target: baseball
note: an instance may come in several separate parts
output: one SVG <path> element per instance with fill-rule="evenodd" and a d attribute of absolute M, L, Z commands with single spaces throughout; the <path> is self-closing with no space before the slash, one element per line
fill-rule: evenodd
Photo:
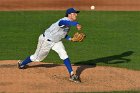
<path fill-rule="evenodd" d="M 94 10 L 95 8 L 95 6 L 91 6 L 91 10 Z"/>

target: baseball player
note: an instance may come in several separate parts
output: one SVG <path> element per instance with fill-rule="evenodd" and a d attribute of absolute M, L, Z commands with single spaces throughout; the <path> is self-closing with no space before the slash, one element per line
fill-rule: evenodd
<path fill-rule="evenodd" d="M 80 11 L 78 11 L 73 8 L 68 8 L 70 9 L 67 9 L 65 14 L 66 14 L 64 18 L 60 19 L 56 22 L 51 25 L 48 29 L 46 29 L 44 33 L 39 36 L 37 48 L 34 54 L 26 58 L 25 60 L 21 61 L 18 62 L 18 68 L 20 69 L 24 69 L 27 64 L 33 62 L 38 62 L 42 61 L 46 56 L 47 58 L 47 56 L 51 49 L 58 53 L 59 56 L 63 61 L 68 71 L 70 76 L 70 80 L 72 81 L 76 81 L 78 80 L 78 76 L 75 74 L 74 74 L 69 57 L 61 40 L 64 38 L 67 40 L 72 41 L 72 39 L 69 35 L 68 37 L 68 32 L 70 31 L 70 27 L 73 26 L 74 26 L 78 29 L 76 30 L 81 30 L 81 26 L 77 21 L 76 23 L 77 16 Z"/>

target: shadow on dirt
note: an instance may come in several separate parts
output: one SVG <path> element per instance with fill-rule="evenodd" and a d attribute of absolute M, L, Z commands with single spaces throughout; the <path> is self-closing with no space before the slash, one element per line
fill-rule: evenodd
<path fill-rule="evenodd" d="M 130 56 L 135 52 L 131 51 L 127 51 L 127 52 L 122 53 L 118 55 L 109 56 L 95 59 L 93 59 L 85 61 L 76 62 L 74 65 L 79 66 L 81 66 L 77 68 L 76 73 L 79 77 L 80 77 L 80 76 L 82 72 L 83 71 L 88 68 L 92 68 L 97 66 L 96 65 L 97 63 L 112 64 L 117 64 L 129 62 L 131 61 L 131 59 L 125 58 L 124 57 Z"/>
<path fill-rule="evenodd" d="M 25 69 L 32 68 L 40 68 L 38 67 L 50 68 L 58 66 L 62 66 L 58 64 L 48 64 L 42 63 L 44 64 L 31 65 L 29 64 L 25 66 Z M 13 68 L 17 67 L 18 68 L 17 64 L 2 64 L 1 66 L 0 64 L 0 68 Z"/>
<path fill-rule="evenodd" d="M 62 66 L 58 64 L 39 64 L 37 65 L 27 66 L 27 68 L 40 68 L 38 67 L 50 68 L 58 66 Z"/>
<path fill-rule="evenodd" d="M 14 68 L 18 65 L 14 64 L 2 64 L 1 66 L 0 64 L 0 68 Z"/>

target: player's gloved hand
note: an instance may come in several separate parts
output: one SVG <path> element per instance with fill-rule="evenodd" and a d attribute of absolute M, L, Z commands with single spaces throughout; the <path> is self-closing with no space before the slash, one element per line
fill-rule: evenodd
<path fill-rule="evenodd" d="M 83 32 L 76 32 L 71 39 L 71 41 L 76 42 L 82 42 L 86 36 Z"/>

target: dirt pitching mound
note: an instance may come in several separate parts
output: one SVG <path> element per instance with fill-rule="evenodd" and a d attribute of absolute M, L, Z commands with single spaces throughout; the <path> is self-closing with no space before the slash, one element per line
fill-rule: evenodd
<path fill-rule="evenodd" d="M 73 66 L 74 69 L 81 78 L 82 83 L 77 83 L 71 82 L 67 79 L 69 78 L 65 65 L 58 65 L 54 64 L 37 62 L 31 63 L 27 69 L 22 70 L 17 68 L 17 61 L 15 60 L 9 60 L 7 61 L 0 61 L 0 92 L 13 93 L 22 92 L 27 93 L 31 92 L 32 93 L 41 93 L 60 92 L 92 92 L 111 91 L 115 91 L 132 90 L 136 90 L 140 89 L 140 71 L 134 71 L 120 68 L 108 67 L 98 66 L 96 67 L 84 65 L 78 66 Z"/>

